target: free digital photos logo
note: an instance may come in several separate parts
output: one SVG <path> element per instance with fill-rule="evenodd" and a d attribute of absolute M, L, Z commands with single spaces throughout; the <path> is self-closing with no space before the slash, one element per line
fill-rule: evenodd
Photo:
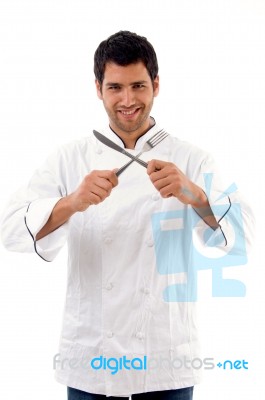
<path fill-rule="evenodd" d="M 244 297 L 246 293 L 245 283 L 235 279 L 223 279 L 223 268 L 247 264 L 247 260 L 245 240 L 241 208 L 239 203 L 231 203 L 228 195 L 238 190 L 234 183 L 219 196 L 211 207 L 213 212 L 229 230 L 229 240 L 227 241 L 222 229 L 212 230 L 192 208 L 156 213 L 152 215 L 152 225 L 158 274 L 172 274 L 185 273 L 187 282 L 170 285 L 166 287 L 163 293 L 163 299 L 168 302 L 193 302 L 197 300 L 197 271 L 212 269 L 212 297 Z M 206 194 L 210 199 L 213 174 L 204 174 L 205 188 Z M 225 204 L 216 204 L 226 198 L 230 201 Z"/>
<path fill-rule="evenodd" d="M 172 359 L 160 356 L 159 358 L 143 356 L 133 357 L 123 356 L 118 358 L 112 357 L 107 358 L 102 355 L 90 359 L 84 358 L 80 359 L 76 358 L 61 358 L 60 352 L 53 357 L 53 369 L 70 370 L 78 369 L 107 370 L 113 375 L 118 373 L 123 370 L 132 371 L 153 371 L 158 369 L 163 370 L 167 369 L 168 370 L 192 369 L 197 370 L 202 369 L 207 370 L 220 369 L 228 371 L 235 370 L 248 370 L 248 362 L 244 359 L 237 359 L 235 360 L 227 359 L 221 362 L 215 362 L 214 358 L 208 357 L 202 359 L 198 357 L 193 359 L 181 358 L 177 357 Z"/>

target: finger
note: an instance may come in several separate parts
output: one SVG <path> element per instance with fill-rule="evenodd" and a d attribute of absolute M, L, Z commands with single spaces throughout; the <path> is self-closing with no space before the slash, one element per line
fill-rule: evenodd
<path fill-rule="evenodd" d="M 162 197 L 166 198 L 171 196 L 176 192 L 176 188 L 175 186 L 170 179 L 167 178 L 156 181 L 154 184 L 155 188 L 158 190 L 161 196 Z"/>
<path fill-rule="evenodd" d="M 173 196 L 174 189 L 174 185 L 173 184 L 169 184 L 169 185 L 163 187 L 159 190 L 161 197 L 166 198 Z"/>
<path fill-rule="evenodd" d="M 165 168 L 164 169 L 152 172 L 149 176 L 153 184 L 158 181 L 164 179 L 168 177 L 168 174 Z"/>
<path fill-rule="evenodd" d="M 147 171 L 148 175 L 149 175 L 154 172 L 163 168 L 164 168 L 167 163 L 167 162 L 159 160 L 154 160 L 156 159 L 149 161 L 148 164 Z"/>
<path fill-rule="evenodd" d="M 95 170 L 91 172 L 91 175 L 93 175 L 96 177 L 103 178 L 107 180 L 111 183 L 112 187 L 115 187 L 118 183 L 118 179 L 114 171 L 106 170 Z"/>
<path fill-rule="evenodd" d="M 112 187 L 108 190 L 99 186 L 95 183 L 90 188 L 90 193 L 94 194 L 99 197 L 102 202 L 106 197 L 108 197 L 110 195 Z"/>
<path fill-rule="evenodd" d="M 172 179 L 171 181 L 170 177 L 165 177 L 165 178 L 154 180 L 152 180 L 152 182 L 154 185 L 156 189 L 160 191 L 162 188 L 166 187 L 172 183 Z"/>
<path fill-rule="evenodd" d="M 113 188 L 113 185 L 108 179 L 104 178 L 97 178 L 94 182 L 95 185 L 100 188 L 104 190 L 108 193 L 110 193 Z"/>
<path fill-rule="evenodd" d="M 101 203 L 102 201 L 102 199 L 97 195 L 93 193 L 91 193 L 90 196 L 90 202 L 95 205 L 97 205 Z"/>
<path fill-rule="evenodd" d="M 96 205 L 102 202 L 101 198 L 96 194 L 91 192 L 85 197 L 85 199 L 81 201 L 83 202 L 81 203 L 91 205 Z"/>
<path fill-rule="evenodd" d="M 106 179 L 108 179 L 112 185 L 114 187 L 118 185 L 118 178 L 115 172 L 117 172 L 118 169 L 115 169 L 111 171 L 107 171 L 106 174 Z"/>

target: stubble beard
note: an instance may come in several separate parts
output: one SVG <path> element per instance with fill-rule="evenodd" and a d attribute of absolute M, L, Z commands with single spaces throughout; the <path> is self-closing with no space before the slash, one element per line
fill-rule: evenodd
<path fill-rule="evenodd" d="M 141 111 L 141 113 L 135 122 L 131 123 L 130 122 L 130 121 L 124 123 L 117 117 L 116 112 L 106 107 L 105 103 L 104 106 L 109 118 L 111 127 L 115 130 L 115 127 L 127 134 L 133 133 L 141 128 L 149 117 L 150 117 L 150 113 L 153 105 L 153 99 L 152 102 L 147 105 L 148 106 L 143 105 L 139 106 L 141 107 L 140 113 Z"/>

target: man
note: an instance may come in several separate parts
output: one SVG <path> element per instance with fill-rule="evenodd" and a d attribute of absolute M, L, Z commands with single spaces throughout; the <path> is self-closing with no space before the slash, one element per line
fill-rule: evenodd
<path fill-rule="evenodd" d="M 10 204 L 3 218 L 2 237 L 5 245 L 10 251 L 35 252 L 46 261 L 52 261 L 67 240 L 69 249 L 68 280 L 64 319 L 59 353 L 55 356 L 56 380 L 68 386 L 68 400 L 99 399 L 111 396 L 139 399 L 192 399 L 194 385 L 200 381 L 199 369 L 192 367 L 192 361 L 200 356 L 195 317 L 194 277 L 192 272 L 195 268 L 191 234 L 194 218 L 200 219 L 195 231 L 202 243 L 206 227 L 211 231 L 211 240 L 220 248 L 225 248 L 229 240 L 231 227 L 225 221 L 224 216 L 234 211 L 228 195 L 222 199 L 222 215 L 214 216 L 212 204 L 222 192 L 211 156 L 199 149 L 170 135 L 139 158 L 149 162 L 146 170 L 136 159 L 119 175 L 116 171 L 128 161 L 127 156 L 114 151 L 92 136 L 63 146 L 33 176 L 26 190 L 22 190 Z M 127 31 L 120 31 L 101 43 L 95 53 L 94 67 L 97 95 L 102 100 L 109 119 L 109 126 L 99 131 L 135 157 L 145 143 L 161 130 L 150 115 L 154 99 L 159 93 L 158 63 L 154 49 L 145 38 Z M 179 240 L 172 240 L 170 235 L 164 240 L 164 233 L 181 228 L 176 226 L 177 221 L 167 217 L 177 212 L 181 216 L 186 229 Z M 180 294 L 174 278 L 179 262 L 183 263 L 189 281 Z M 212 174 L 213 199 L 204 190 L 204 174 Z M 164 232 L 157 228 L 156 218 L 163 215 Z"/>

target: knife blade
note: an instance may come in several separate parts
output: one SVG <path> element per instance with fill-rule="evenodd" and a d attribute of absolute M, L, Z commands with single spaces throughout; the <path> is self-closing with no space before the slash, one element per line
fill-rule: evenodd
<path fill-rule="evenodd" d="M 102 143 L 111 148 L 127 156 L 133 160 L 137 162 L 144 167 L 147 168 L 148 164 L 140 159 L 134 156 L 128 152 L 123 148 L 118 145 L 105 136 L 99 132 L 95 130 L 93 130 L 93 133 L 96 138 Z"/>

